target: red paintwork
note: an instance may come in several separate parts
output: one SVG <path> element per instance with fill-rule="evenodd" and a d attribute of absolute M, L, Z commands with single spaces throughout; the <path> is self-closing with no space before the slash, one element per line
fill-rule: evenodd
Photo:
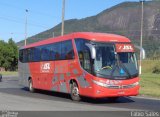
<path fill-rule="evenodd" d="M 72 39 L 73 47 L 74 47 L 75 59 L 73 60 L 50 61 L 29 63 L 30 71 L 33 82 L 33 87 L 36 88 L 41 89 L 50 90 L 55 86 L 57 86 L 57 91 L 61 92 L 60 91 L 60 87 L 59 87 L 61 83 L 66 83 L 67 91 L 67 93 L 70 93 L 69 81 L 72 79 L 76 80 L 78 84 L 79 88 L 80 95 L 82 95 L 96 98 L 105 97 L 129 96 L 138 95 L 139 87 L 139 86 L 133 87 L 135 88 L 125 89 L 108 89 L 97 85 L 93 83 L 93 79 L 97 81 L 104 82 L 110 81 L 111 80 L 96 77 L 86 72 L 82 69 L 79 63 L 78 55 L 76 51 L 76 48 L 74 43 L 74 39 L 77 38 L 83 38 L 99 42 L 114 42 L 129 43 L 130 41 L 129 39 L 125 37 L 112 34 L 97 33 L 87 32 L 77 32 L 79 33 L 74 33 L 59 37 L 52 38 L 42 41 L 28 45 L 23 48 L 28 48 L 41 45 L 52 43 L 65 40 Z M 85 78 L 87 82 L 89 82 L 90 87 L 82 87 L 76 78 L 84 73 L 85 72 Z M 139 78 L 132 78 L 134 79 L 126 80 L 121 80 L 121 81 L 119 85 L 123 84 L 124 85 L 131 84 L 139 81 Z M 52 80 L 56 77 L 58 77 L 58 81 L 52 84 Z M 65 79 L 61 81 L 60 77 L 63 73 Z M 77 68 L 78 74 L 74 74 L 73 70 Z M 71 73 L 69 77 L 67 74 L 67 72 Z M 47 67 L 49 63 L 49 69 L 48 71 L 46 65 Z M 57 72 L 55 76 L 54 74 L 56 69 Z M 117 45 L 118 48 L 121 45 Z M 121 51 L 119 50 L 117 49 L 117 51 Z M 97 91 L 99 92 L 101 93 L 97 93 Z"/>
<path fill-rule="evenodd" d="M 129 39 L 123 36 L 121 36 L 113 34 L 100 33 L 86 32 L 76 32 L 78 33 L 74 33 L 63 36 L 52 38 L 38 42 L 25 46 L 24 48 L 26 48 L 42 45 L 52 43 L 66 40 L 76 38 L 83 38 L 94 41 L 103 42 L 132 42 Z"/>

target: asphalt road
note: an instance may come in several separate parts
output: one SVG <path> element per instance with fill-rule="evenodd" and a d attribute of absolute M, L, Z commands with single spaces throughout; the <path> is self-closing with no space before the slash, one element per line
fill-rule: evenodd
<path fill-rule="evenodd" d="M 8 76 L 3 78 L 2 82 L 0 82 L 0 110 L 4 111 L 8 110 L 17 111 L 40 111 L 44 113 L 38 113 L 42 116 L 46 111 L 50 111 L 49 115 L 53 115 L 52 111 L 65 111 L 64 114 L 67 111 L 77 112 L 76 116 L 77 115 L 81 114 L 82 115 L 81 111 L 92 111 L 92 113 L 90 113 L 84 112 L 89 116 L 94 116 L 96 111 L 96 113 L 101 113 L 103 115 L 107 114 L 102 112 L 111 111 L 110 115 L 111 113 L 112 115 L 112 111 L 117 112 L 127 111 L 128 112 L 135 111 L 147 110 L 156 112 L 160 111 L 160 100 L 147 99 L 136 97 L 123 97 L 119 99 L 115 102 L 109 102 L 108 98 L 95 100 L 90 98 L 85 98 L 80 102 L 73 102 L 68 94 L 57 93 L 53 92 L 45 91 L 40 91 L 40 90 L 35 93 L 30 93 L 27 88 L 21 87 L 18 83 L 18 77 L 14 76 Z M 57 116 L 58 115 L 62 113 L 56 112 Z M 127 113 L 121 113 L 120 115 L 125 116 L 123 115 Z M 35 115 L 36 117 L 36 113 L 34 113 Z M 72 113 L 67 113 L 70 114 Z"/>

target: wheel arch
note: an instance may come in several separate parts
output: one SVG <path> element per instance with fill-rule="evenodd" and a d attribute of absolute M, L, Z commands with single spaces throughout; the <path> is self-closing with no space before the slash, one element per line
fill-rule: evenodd
<path fill-rule="evenodd" d="M 77 80 L 75 79 L 71 79 L 69 82 L 69 84 L 72 84 L 74 81 L 77 85 L 79 89 L 79 85 Z"/>
<path fill-rule="evenodd" d="M 30 75 L 28 78 L 28 81 L 33 79 L 32 78 Z"/>

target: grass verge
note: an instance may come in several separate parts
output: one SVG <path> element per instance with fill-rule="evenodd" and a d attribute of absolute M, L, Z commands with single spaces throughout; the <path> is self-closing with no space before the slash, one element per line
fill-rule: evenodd
<path fill-rule="evenodd" d="M 140 95 L 154 97 L 160 98 L 160 74 L 154 74 L 152 73 L 155 67 L 156 66 L 160 66 L 160 60 L 143 60 L 142 63 L 142 75 L 140 77 L 140 87 L 141 85 L 140 91 Z"/>
<path fill-rule="evenodd" d="M 141 75 L 140 78 L 141 78 L 140 83 L 141 88 L 140 89 L 140 95 L 147 96 L 155 97 L 160 98 L 160 74 L 145 73 Z"/>
<path fill-rule="evenodd" d="M 5 75 L 18 75 L 18 72 L 12 72 L 14 71 L 10 72 L 12 71 L 8 71 L 4 72 L 0 72 L 0 74 Z"/>

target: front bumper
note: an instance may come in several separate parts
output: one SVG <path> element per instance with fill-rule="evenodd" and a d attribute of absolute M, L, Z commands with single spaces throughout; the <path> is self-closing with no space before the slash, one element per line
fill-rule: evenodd
<path fill-rule="evenodd" d="M 96 98 L 111 97 L 115 97 L 130 96 L 135 96 L 139 94 L 139 86 L 137 86 L 131 89 L 101 89 L 103 88 L 95 90 L 93 97 Z"/>

